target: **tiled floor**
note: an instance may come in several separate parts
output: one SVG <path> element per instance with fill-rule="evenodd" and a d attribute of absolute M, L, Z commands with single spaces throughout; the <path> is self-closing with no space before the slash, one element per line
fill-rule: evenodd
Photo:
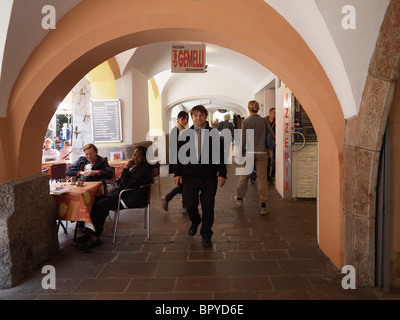
<path fill-rule="evenodd" d="M 316 201 L 284 201 L 272 186 L 269 191 L 271 213 L 266 216 L 259 216 L 256 184 L 250 184 L 243 208 L 238 208 L 229 201 L 230 195 L 234 195 L 237 179 L 230 167 L 227 184 L 217 191 L 213 243 L 212 248 L 202 248 L 200 236 L 189 237 L 187 233 L 190 225 L 187 215 L 181 212 L 181 195 L 176 196 L 171 202 L 168 214 L 162 210 L 157 181 L 152 190 L 151 219 L 151 237 L 148 241 L 143 226 L 143 213 L 132 210 L 125 211 L 121 216 L 116 244 L 112 244 L 111 221 L 107 221 L 102 241 L 103 245 L 94 249 L 92 253 L 83 253 L 73 247 L 71 240 L 75 224 L 69 224 L 69 235 L 60 234 L 61 250 L 45 263 L 54 266 L 56 271 L 56 289 L 42 289 L 42 280 L 45 275 L 39 270 L 22 284 L 14 288 L 0 291 L 0 299 L 114 299 L 167 300 L 237 300 L 294 299 L 308 300 L 331 299 L 358 299 L 362 300 L 399 299 L 399 291 L 394 291 L 390 294 L 383 294 L 379 288 L 344 290 L 341 286 L 343 275 L 318 248 L 316 238 Z M 167 167 L 162 167 L 161 188 L 163 196 L 173 187 L 172 177 L 166 174 Z"/>

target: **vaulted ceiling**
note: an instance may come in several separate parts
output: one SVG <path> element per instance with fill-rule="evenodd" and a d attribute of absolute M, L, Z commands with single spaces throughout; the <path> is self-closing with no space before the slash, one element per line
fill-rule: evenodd
<path fill-rule="evenodd" d="M 341 104 L 346 119 L 357 114 L 370 59 L 382 19 L 390 0 L 266 0 L 264 1 L 271 6 L 287 20 L 303 38 L 317 57 L 327 73 Z M 10 93 L 18 74 L 33 51 L 50 30 L 43 29 L 40 22 L 43 18 L 42 8 L 46 5 L 55 6 L 57 22 L 80 2 L 80 0 L 37 0 L 33 1 L 19 0 L 0 1 L 0 117 L 5 117 Z M 211 44 L 207 44 L 207 62 L 210 71 L 208 77 L 225 75 L 241 82 L 244 86 L 248 86 L 253 94 L 270 83 L 274 76 L 265 68 L 242 54 Z M 161 91 L 173 87 L 173 83 L 185 75 L 170 75 L 170 42 L 151 44 L 122 53 L 116 57 L 122 73 L 130 68 L 135 68 L 148 77 L 155 77 Z M 350 4 L 356 9 L 357 27 L 353 30 L 346 30 L 340 25 L 344 16 L 343 7 Z M 192 99 L 183 93 L 179 100 L 189 104 L 210 101 L 208 96 L 196 97 Z M 237 99 L 231 99 L 214 97 L 214 101 L 235 108 L 235 104 L 242 102 Z M 279 32 L 276 30 L 269 30 L 266 32 Z"/>

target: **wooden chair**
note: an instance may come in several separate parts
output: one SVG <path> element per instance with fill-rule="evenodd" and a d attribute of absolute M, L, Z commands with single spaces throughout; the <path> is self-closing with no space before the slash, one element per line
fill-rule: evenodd
<path fill-rule="evenodd" d="M 113 176 L 111 179 L 106 179 L 106 183 L 109 184 L 113 184 L 116 180 L 115 171 L 115 167 L 110 167 L 112 168 Z"/>
<path fill-rule="evenodd" d="M 119 217 L 119 215 L 122 210 L 131 209 L 136 209 L 140 208 L 145 209 L 144 212 L 144 226 L 145 230 L 147 227 L 147 237 L 149 240 L 150 236 L 150 207 L 151 191 L 151 187 L 152 183 L 145 185 L 136 188 L 124 189 L 120 191 L 119 196 L 119 200 L 117 209 L 114 214 L 113 228 L 113 243 L 115 243 L 115 240 L 116 236 Z M 126 205 L 121 198 L 124 192 L 138 189 L 142 188 L 146 188 L 147 187 L 148 189 L 148 197 L 147 202 L 145 206 L 139 207 L 130 208 L 126 206 Z"/>
<path fill-rule="evenodd" d="M 54 164 L 50 166 L 50 177 L 51 181 L 56 180 L 56 181 L 58 180 L 65 179 L 66 177 L 66 163 L 60 163 L 58 164 Z"/>

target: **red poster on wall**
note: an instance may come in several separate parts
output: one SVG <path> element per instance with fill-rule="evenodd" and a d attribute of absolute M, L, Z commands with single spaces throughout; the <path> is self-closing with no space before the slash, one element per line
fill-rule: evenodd
<path fill-rule="evenodd" d="M 171 50 L 171 73 L 206 73 L 206 44 L 173 44 Z"/>

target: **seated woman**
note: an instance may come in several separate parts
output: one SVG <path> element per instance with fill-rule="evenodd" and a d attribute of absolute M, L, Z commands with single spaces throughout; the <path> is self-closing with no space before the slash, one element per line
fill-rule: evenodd
<path fill-rule="evenodd" d="M 103 195 L 96 197 L 91 214 L 92 221 L 95 231 L 90 230 L 83 236 L 77 239 L 78 242 L 83 243 L 80 247 L 81 250 L 86 251 L 97 246 L 101 245 L 100 237 L 103 231 L 105 221 L 108 215 L 110 210 L 116 210 L 118 206 L 118 199 L 120 191 L 124 189 L 135 188 L 151 183 L 153 179 L 152 172 L 152 167 L 146 160 L 146 156 L 147 148 L 140 146 L 135 149 L 131 160 L 127 163 L 122 172 L 120 177 L 116 182 L 116 187 L 110 191 L 108 195 Z M 147 203 L 148 188 L 140 188 L 122 193 L 122 200 L 128 208 L 132 208 L 145 206 Z"/>
<path fill-rule="evenodd" d="M 97 147 L 93 144 L 87 144 L 83 149 L 85 156 L 81 156 L 77 161 L 72 164 L 67 168 L 66 173 L 69 177 L 75 176 L 78 178 L 82 176 L 87 181 L 102 181 L 103 183 L 104 190 L 106 193 L 107 187 L 106 180 L 113 178 L 113 171 L 108 163 L 107 158 L 98 156 L 98 151 Z"/>
<path fill-rule="evenodd" d="M 42 159 L 45 161 L 55 161 L 59 155 L 59 151 L 55 149 L 52 148 L 53 144 L 53 140 L 49 138 L 48 137 L 45 141 L 45 147 L 43 150 L 42 155 Z"/>
<path fill-rule="evenodd" d="M 70 153 L 72 152 L 72 148 L 71 144 L 69 140 L 66 140 L 64 143 L 63 149 L 61 149 L 60 153 L 57 159 L 58 160 L 70 160 Z"/>

